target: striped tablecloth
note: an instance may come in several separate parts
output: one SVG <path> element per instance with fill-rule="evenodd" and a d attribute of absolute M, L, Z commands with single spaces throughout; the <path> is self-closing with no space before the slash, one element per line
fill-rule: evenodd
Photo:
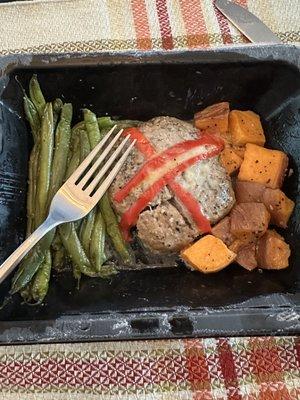
<path fill-rule="evenodd" d="M 267 338 L 198 339 L 184 340 L 64 344 L 5 347 L 0 347 L 0 398 L 4 400 L 101 400 L 142 400 L 146 399 L 177 400 L 300 400 L 300 338 Z"/>
<path fill-rule="evenodd" d="M 0 399 L 7 400 L 80 400 L 98 399 L 113 400 L 117 399 L 208 400 L 300 400 L 300 339 L 293 337 L 235 338 L 124 342 L 62 344 L 0 347 Z M 0 4 L 0 55 L 26 52 L 91 52 L 107 50 L 135 50 L 197 48 L 248 42 L 214 7 L 212 0 L 43 0 Z M 259 17 L 286 43 L 300 42 L 300 0 L 235 0 L 243 6 L 247 7 Z"/>
<path fill-rule="evenodd" d="M 158 49 L 170 50 L 174 49 L 216 46 L 247 42 L 242 35 L 215 9 L 212 0 L 42 0 L 38 1 L 24 1 L 0 5 L 0 54 L 28 52 L 92 52 L 104 50 L 122 50 L 137 49 L 141 50 Z M 260 18 L 286 43 L 300 42 L 300 0 L 237 0 L 235 1 L 248 8 Z"/>

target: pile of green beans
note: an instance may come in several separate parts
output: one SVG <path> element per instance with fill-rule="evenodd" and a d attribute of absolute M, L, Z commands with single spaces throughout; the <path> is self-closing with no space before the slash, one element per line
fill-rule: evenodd
<path fill-rule="evenodd" d="M 63 102 L 58 98 L 51 102 L 47 102 L 43 94 L 36 75 L 32 75 L 29 85 L 29 95 L 24 94 L 24 111 L 33 136 L 33 147 L 30 157 L 29 164 L 27 204 L 27 236 L 31 234 L 46 218 L 53 196 L 89 153 L 99 142 L 112 126 L 117 125 L 122 128 L 138 125 L 139 121 L 114 121 L 109 117 L 103 117 L 97 118 L 93 112 L 87 109 L 83 109 L 83 120 L 72 127 L 73 109 L 72 104 Z M 111 205 L 107 192 L 95 208 L 82 220 L 61 225 L 47 234 L 32 250 L 26 257 L 20 265 L 12 280 L 11 294 L 20 293 L 26 303 L 39 304 L 43 302 L 48 292 L 52 271 L 60 272 L 71 267 L 78 286 L 82 275 L 105 278 L 117 273 L 115 267 L 107 262 L 106 246 L 108 242 L 112 245 L 120 261 L 124 264 L 131 264 L 133 260 L 132 251 L 125 242 L 118 225 L 118 219 Z"/>

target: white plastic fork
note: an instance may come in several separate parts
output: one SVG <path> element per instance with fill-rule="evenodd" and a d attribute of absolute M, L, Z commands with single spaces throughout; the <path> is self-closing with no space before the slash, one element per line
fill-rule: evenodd
<path fill-rule="evenodd" d="M 121 135 L 123 130 L 119 131 L 118 133 L 98 157 L 97 156 L 114 131 L 116 126 L 114 126 L 92 151 L 58 191 L 53 198 L 50 207 L 48 216 L 44 222 L 14 251 L 0 267 L 0 283 L 9 275 L 18 264 L 40 239 L 50 230 L 63 223 L 75 221 L 84 217 L 94 208 L 109 187 L 124 163 L 135 143 L 134 139 L 102 182 L 101 181 L 106 173 L 120 154 L 129 139 L 129 135 L 125 137 L 105 163 L 104 161 Z M 102 162 L 103 164 L 100 170 L 96 172 Z"/>

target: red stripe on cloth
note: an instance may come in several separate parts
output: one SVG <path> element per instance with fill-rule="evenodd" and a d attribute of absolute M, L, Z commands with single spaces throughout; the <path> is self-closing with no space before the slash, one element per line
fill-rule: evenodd
<path fill-rule="evenodd" d="M 170 50 L 174 48 L 174 47 L 171 28 L 168 13 L 166 0 L 156 0 L 156 6 L 158 17 L 161 34 L 162 40 L 162 45 L 165 50 Z"/>
<path fill-rule="evenodd" d="M 247 0 L 237 0 L 233 1 L 237 4 L 238 4 L 246 8 L 247 8 Z"/>
<path fill-rule="evenodd" d="M 146 5 L 144 0 L 131 0 L 131 7 L 133 15 L 135 29 L 136 33 L 137 41 L 137 47 L 141 50 L 148 50 L 152 48 L 151 36 L 148 17 L 147 12 Z"/>
<path fill-rule="evenodd" d="M 254 338 L 250 339 L 249 344 L 249 364 L 254 378 L 258 384 L 265 382 L 278 382 L 282 381 L 283 377 L 281 362 L 279 354 L 279 348 L 277 345 L 276 339 L 271 337 L 266 339 L 262 338 Z"/>
<path fill-rule="evenodd" d="M 182 343 L 184 343 L 186 360 L 186 366 L 188 370 L 188 375 L 187 379 L 191 386 L 193 393 L 193 400 L 212 400 L 211 391 L 211 378 L 206 357 L 204 348 L 203 343 L 200 339 L 187 339 Z"/>
<path fill-rule="evenodd" d="M 187 35 L 188 46 L 192 48 L 201 46 L 205 47 L 209 47 L 209 40 L 208 33 L 201 6 L 201 2 L 198 0 L 180 0 L 180 4 L 183 18 Z"/>
<path fill-rule="evenodd" d="M 231 44 L 233 43 L 230 30 L 228 21 L 216 7 L 214 5 L 214 8 L 216 16 L 220 29 L 222 37 L 223 43 L 226 44 Z"/>
<path fill-rule="evenodd" d="M 295 346 L 296 356 L 298 364 L 299 369 L 300 371 L 300 337 L 297 337 L 295 340 Z"/>
<path fill-rule="evenodd" d="M 242 400 L 242 397 L 239 391 L 238 382 L 233 355 L 230 345 L 227 339 L 220 339 L 218 342 L 218 349 L 220 366 L 221 368 L 224 381 L 228 396 L 228 400 Z"/>

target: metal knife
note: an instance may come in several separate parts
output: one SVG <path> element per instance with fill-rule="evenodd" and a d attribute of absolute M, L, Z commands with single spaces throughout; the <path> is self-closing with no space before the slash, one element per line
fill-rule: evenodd
<path fill-rule="evenodd" d="M 253 14 L 243 7 L 236 4 L 230 1 L 226 0 L 216 0 L 215 5 L 224 16 L 239 30 L 252 42 L 259 43 L 282 43 L 280 39 L 258 18 Z"/>

